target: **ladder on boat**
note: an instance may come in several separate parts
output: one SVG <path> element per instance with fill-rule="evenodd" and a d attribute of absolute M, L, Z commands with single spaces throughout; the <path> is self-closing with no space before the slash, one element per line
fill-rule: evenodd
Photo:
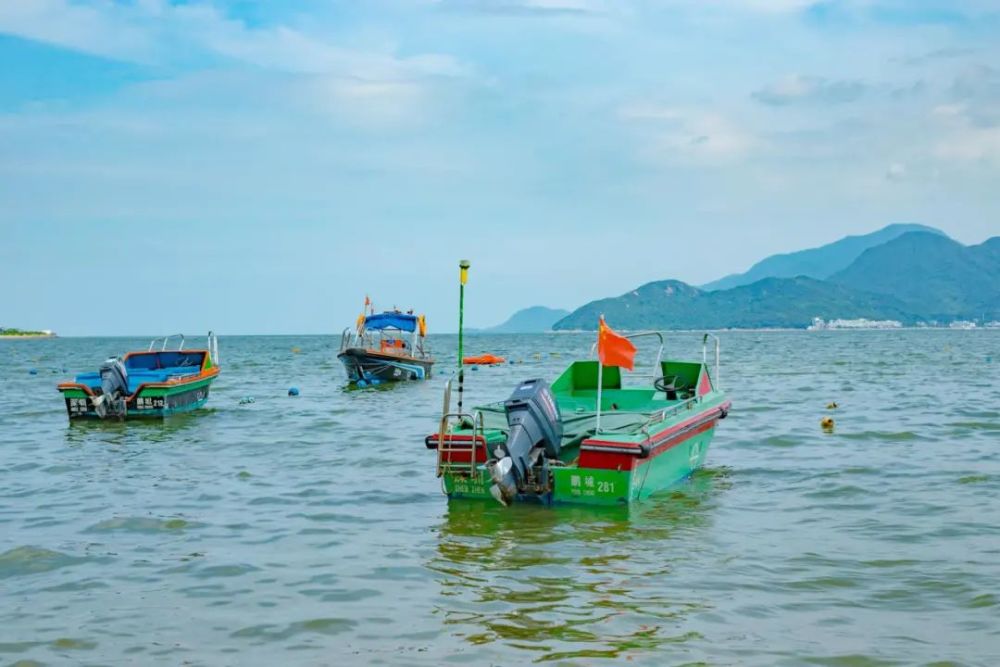
<path fill-rule="evenodd" d="M 442 416 L 439 425 L 437 441 L 437 477 L 447 474 L 454 476 L 474 477 L 477 472 L 478 451 L 480 446 L 486 451 L 487 445 L 482 412 L 477 411 L 473 414 L 458 412 L 450 412 L 450 401 L 453 381 L 449 379 L 445 386 Z M 471 436 L 467 434 L 456 435 L 454 431 L 457 426 L 471 421 L 473 427 Z"/>

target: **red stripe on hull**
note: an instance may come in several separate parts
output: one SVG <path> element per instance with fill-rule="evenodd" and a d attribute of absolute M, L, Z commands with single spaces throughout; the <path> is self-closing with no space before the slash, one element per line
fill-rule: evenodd
<path fill-rule="evenodd" d="M 579 468 L 613 469 L 611 470 L 629 471 L 634 470 L 641 460 L 638 455 L 641 449 L 637 446 L 635 453 L 616 452 L 610 451 L 606 452 L 589 450 L 580 451 Z M 695 436 L 714 428 L 719 418 L 714 418 L 694 428 L 662 441 L 651 450 L 648 458 L 654 458 L 683 443 Z"/>

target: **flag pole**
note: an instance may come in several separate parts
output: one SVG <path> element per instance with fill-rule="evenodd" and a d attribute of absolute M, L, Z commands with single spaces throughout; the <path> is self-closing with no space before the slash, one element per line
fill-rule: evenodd
<path fill-rule="evenodd" d="M 462 413 L 464 382 L 464 366 L 463 362 L 464 354 L 463 338 L 464 318 L 464 289 L 467 281 L 470 264 L 469 260 L 461 260 L 459 264 L 460 270 L 460 293 L 459 316 L 458 345 L 458 413 Z"/>
<path fill-rule="evenodd" d="M 600 336 L 601 338 L 601 325 L 603 322 L 603 314 L 599 321 L 597 348 L 598 364 L 598 379 L 597 394 L 596 417 L 595 435 L 600 434 L 601 420 L 601 404 L 603 384 L 603 363 L 601 357 Z"/>

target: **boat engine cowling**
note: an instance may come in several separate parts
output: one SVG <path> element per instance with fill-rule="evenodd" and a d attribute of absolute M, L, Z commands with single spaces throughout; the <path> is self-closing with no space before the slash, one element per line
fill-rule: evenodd
<path fill-rule="evenodd" d="M 99 369 L 101 384 L 102 394 L 93 400 L 95 410 L 98 416 L 102 418 L 106 416 L 123 417 L 127 412 L 126 401 L 128 394 L 128 375 L 124 364 L 118 358 L 109 358 Z"/>
<path fill-rule="evenodd" d="M 559 410 L 548 384 L 543 379 L 530 379 L 521 383 L 504 403 L 505 412 L 509 428 L 507 440 L 494 451 L 495 457 L 487 462 L 487 468 L 494 482 L 491 493 L 497 500 L 506 505 L 519 493 L 541 494 L 549 490 L 548 459 L 557 459 L 560 453 L 563 430 Z"/>

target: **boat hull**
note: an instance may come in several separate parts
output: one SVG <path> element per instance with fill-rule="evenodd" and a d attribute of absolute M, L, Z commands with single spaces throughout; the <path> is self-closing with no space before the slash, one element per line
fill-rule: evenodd
<path fill-rule="evenodd" d="M 372 384 L 426 379 L 430 377 L 434 360 L 411 357 L 402 355 L 384 354 L 361 348 L 350 348 L 338 354 L 338 358 L 344 366 L 349 379 L 353 383 L 365 382 Z"/>
<path fill-rule="evenodd" d="M 126 400 L 127 411 L 124 419 L 160 418 L 196 410 L 206 405 L 214 376 L 172 386 L 151 386 L 142 388 Z M 81 385 L 60 386 L 68 415 L 71 420 L 102 419 L 95 410 L 93 401 L 97 396 Z"/>
<path fill-rule="evenodd" d="M 518 495 L 517 501 L 550 504 L 623 505 L 642 500 L 657 492 L 668 489 L 688 477 L 703 464 L 717 424 L 717 419 L 682 434 L 653 450 L 647 458 L 633 458 L 632 466 L 619 469 L 575 466 L 557 467 L 552 469 L 552 491 L 543 495 Z M 442 475 L 444 491 L 451 498 L 473 498 L 496 502 L 489 491 L 492 483 L 485 465 L 479 464 L 474 475 L 446 472 Z"/>

